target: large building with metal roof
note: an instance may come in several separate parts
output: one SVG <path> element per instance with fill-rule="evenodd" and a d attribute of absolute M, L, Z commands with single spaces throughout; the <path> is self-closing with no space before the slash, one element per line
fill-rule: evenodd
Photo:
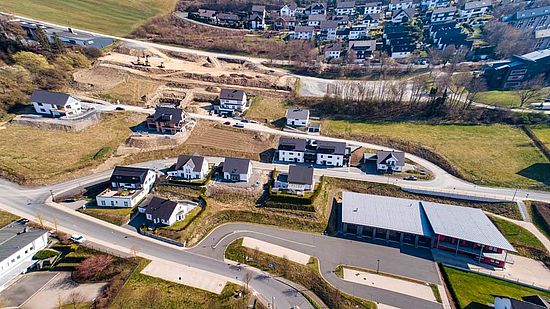
<path fill-rule="evenodd" d="M 507 251 L 516 251 L 489 219 L 481 209 L 427 202 L 416 200 L 348 192 L 343 192 L 342 198 L 340 230 L 345 233 L 355 234 L 360 237 L 375 239 L 402 245 L 409 245 L 447 251 L 472 257 L 475 261 L 503 268 L 507 260 Z"/>

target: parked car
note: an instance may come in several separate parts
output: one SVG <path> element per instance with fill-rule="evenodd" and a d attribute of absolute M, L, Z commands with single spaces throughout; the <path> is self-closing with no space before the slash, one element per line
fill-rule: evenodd
<path fill-rule="evenodd" d="M 77 201 L 77 199 L 73 197 L 71 198 L 67 198 L 64 200 L 62 201 L 65 203 L 72 203 Z"/>
<path fill-rule="evenodd" d="M 119 106 L 120 107 L 116 107 L 115 110 L 120 111 L 124 111 L 125 109 L 124 108 Z"/>
<path fill-rule="evenodd" d="M 232 123 L 228 121 L 227 121 L 222 124 L 226 125 L 230 125 Z"/>
<path fill-rule="evenodd" d="M 409 176 L 408 176 L 402 179 L 409 181 L 416 181 L 419 179 L 415 176 L 411 176 L 413 175 Z"/>
<path fill-rule="evenodd" d="M 17 222 L 21 224 L 26 224 L 30 221 L 29 220 L 25 218 L 22 218 L 17 221 Z"/>
<path fill-rule="evenodd" d="M 75 234 L 70 237 L 70 240 L 76 243 L 82 244 L 83 243 L 86 241 L 85 237 L 81 235 Z"/>
<path fill-rule="evenodd" d="M 233 125 L 235 126 L 233 127 L 240 128 L 244 128 L 244 124 L 242 123 L 237 123 Z"/>
<path fill-rule="evenodd" d="M 250 123 L 250 120 L 246 119 L 242 118 L 244 119 L 241 119 L 241 122 L 244 123 Z"/>

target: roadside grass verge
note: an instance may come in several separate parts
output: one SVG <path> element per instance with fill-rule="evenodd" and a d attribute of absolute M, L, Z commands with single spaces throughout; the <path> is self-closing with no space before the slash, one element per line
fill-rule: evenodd
<path fill-rule="evenodd" d="M 4 227 L 5 226 L 14 221 L 19 219 L 19 217 L 7 212 L 0 210 L 0 228 Z"/>
<path fill-rule="evenodd" d="M 77 211 L 107 222 L 120 226 L 126 224 L 130 219 L 130 217 L 135 208 L 115 208 L 103 207 L 105 208 L 97 207 L 88 207 L 85 209 L 79 208 Z"/>
<path fill-rule="evenodd" d="M 253 249 L 242 247 L 242 238 L 232 243 L 227 247 L 225 258 L 238 262 L 243 263 L 270 273 L 276 276 L 280 276 L 302 285 L 317 295 L 330 308 L 376 308 L 375 304 L 367 300 L 360 299 L 341 292 L 324 280 L 319 273 L 318 262 L 317 258 L 312 258 L 307 265 L 302 265 L 288 260 L 288 259 L 276 257 Z M 248 255 L 249 259 L 245 259 Z"/>
<path fill-rule="evenodd" d="M 533 223 L 541 233 L 543 233 L 550 240 L 550 204 L 534 201 L 525 201 L 526 206 Z M 545 215 L 549 218 L 546 221 L 543 215 Z"/>
<path fill-rule="evenodd" d="M 45 21 L 102 33 L 120 36 L 125 36 L 132 30 L 142 24 L 150 18 L 159 14 L 164 14 L 170 12 L 174 7 L 177 1 L 175 0 L 145 0 L 141 1 L 135 0 L 124 1 L 108 0 L 28 0 L 22 1 L 0 0 L 0 8 L 5 11 L 20 15 Z"/>
<path fill-rule="evenodd" d="M 519 108 L 521 103 L 518 91 L 511 90 L 507 91 L 492 90 L 488 91 L 480 92 L 476 97 L 476 102 L 484 104 L 497 106 L 511 108 Z M 549 90 L 545 89 L 540 96 L 531 100 L 524 105 L 523 108 L 527 108 L 530 103 L 542 101 L 548 95 L 548 91 Z"/>
<path fill-rule="evenodd" d="M 513 223 L 493 216 L 488 216 L 508 241 L 514 246 L 520 255 L 541 261 L 547 265 L 550 265 L 550 257 L 549 253 L 538 238 L 526 229 Z"/>
<path fill-rule="evenodd" d="M 550 148 L 550 125 L 533 125 L 535 126 L 530 126 L 531 129 L 539 139 L 543 142 L 546 147 Z"/>
<path fill-rule="evenodd" d="M 447 282 L 448 287 L 460 308 L 485 309 L 492 308 L 488 305 L 494 302 L 494 295 L 500 295 L 520 299 L 525 296 L 536 294 L 546 298 L 550 297 L 550 293 L 510 282 L 452 268 L 444 266 L 442 267 L 444 277 Z"/>
<path fill-rule="evenodd" d="M 325 135 L 337 136 L 382 144 L 392 147 L 402 148 L 406 151 L 425 157 L 434 157 L 430 152 L 443 157 L 430 160 L 448 170 L 454 170 L 462 177 L 476 184 L 537 189 L 549 189 L 550 177 L 550 165 L 545 157 L 533 144 L 527 135 L 518 128 L 505 125 L 434 125 L 418 122 L 373 122 L 342 120 L 325 120 L 322 127 Z"/>
<path fill-rule="evenodd" d="M 78 132 L 68 132 L 57 130 L 48 130 L 16 125 L 8 125 L 0 135 L 0 175 L 18 183 L 29 185 L 44 184 L 83 176 L 105 161 L 111 154 L 131 133 L 130 128 L 144 120 L 143 115 L 128 113 L 121 113 L 107 114 L 103 113 L 101 122 Z"/>
<path fill-rule="evenodd" d="M 133 309 L 150 308 L 221 308 L 236 309 L 245 308 L 248 303 L 249 298 L 248 294 L 238 299 L 234 297 L 234 292 L 239 291 L 244 291 L 242 287 L 236 284 L 228 283 L 220 295 L 161 279 L 141 274 L 141 272 L 147 265 L 150 262 L 143 260 L 132 274 L 124 287 L 113 302 L 111 308 L 129 308 Z"/>

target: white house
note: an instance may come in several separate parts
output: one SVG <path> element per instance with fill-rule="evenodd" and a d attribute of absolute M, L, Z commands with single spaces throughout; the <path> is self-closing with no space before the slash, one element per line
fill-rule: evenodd
<path fill-rule="evenodd" d="M 392 12 L 392 18 L 391 20 L 394 24 L 409 23 L 412 21 L 416 13 L 416 10 L 412 8 L 408 8 L 410 9 L 406 9 L 396 10 Z"/>
<path fill-rule="evenodd" d="M 345 1 L 343 2 L 338 2 L 336 8 L 335 7 L 335 12 L 337 16 L 350 16 L 356 14 L 355 1 Z"/>
<path fill-rule="evenodd" d="M 437 8 L 432 12 L 431 19 L 430 18 L 431 23 L 443 23 L 450 22 L 455 20 L 456 8 L 452 6 L 448 7 L 440 8 Z"/>
<path fill-rule="evenodd" d="M 351 150 L 346 144 L 341 142 L 320 141 L 281 137 L 279 143 L 276 156 L 279 161 L 297 163 L 312 163 L 325 166 L 339 166 L 339 167 L 347 165 Z"/>
<path fill-rule="evenodd" d="M 242 112 L 246 110 L 248 106 L 247 96 L 245 92 L 241 90 L 231 89 L 222 89 L 220 93 L 219 100 L 219 106 L 217 106 L 218 112 L 221 114 L 232 114 L 235 112 Z"/>
<path fill-rule="evenodd" d="M 194 179 L 204 179 L 208 173 L 209 169 L 208 162 L 203 156 L 197 156 L 179 155 L 176 164 L 171 167 L 167 172 L 168 176 L 176 178 L 193 180 Z"/>
<path fill-rule="evenodd" d="M 309 40 L 313 38 L 314 36 L 314 28 L 309 26 L 296 26 L 294 30 L 290 35 L 291 39 L 300 40 Z"/>
<path fill-rule="evenodd" d="M 31 259 L 36 252 L 45 248 L 48 242 L 48 232 L 44 230 L 35 228 L 28 227 L 18 222 L 14 222 L 0 229 L 0 291 L 7 287 L 12 280 L 20 274 L 25 272 L 36 263 Z"/>
<path fill-rule="evenodd" d="M 308 15 L 307 26 L 312 27 L 320 27 L 321 23 L 321 22 L 326 21 L 326 15 L 310 15 L 309 17 Z"/>
<path fill-rule="evenodd" d="M 339 59 L 341 56 L 342 51 L 342 47 L 338 44 L 332 44 L 328 46 L 326 46 L 324 52 L 325 58 L 326 60 Z"/>
<path fill-rule="evenodd" d="M 299 109 L 288 109 L 287 111 L 286 118 L 286 122 L 288 126 L 301 127 L 305 127 L 309 124 L 309 120 L 310 114 L 309 110 Z"/>
<path fill-rule="evenodd" d="M 405 156 L 404 152 L 398 151 L 387 151 L 379 150 L 375 155 L 367 154 L 364 155 L 364 163 L 368 165 L 369 161 L 376 162 L 376 167 L 379 172 L 401 172 L 405 164 Z"/>
<path fill-rule="evenodd" d="M 297 6 L 293 1 L 291 4 L 287 4 L 285 5 L 279 10 L 280 16 L 295 16 L 296 10 L 297 10 Z"/>
<path fill-rule="evenodd" d="M 307 140 L 295 138 L 281 137 L 279 140 L 279 144 L 277 150 L 277 157 L 279 161 L 287 162 L 304 163 L 305 161 L 305 154 L 306 150 Z"/>
<path fill-rule="evenodd" d="M 234 182 L 248 182 L 252 174 L 252 165 L 249 159 L 232 158 L 226 157 L 224 160 L 222 169 L 223 175 L 224 180 Z"/>
<path fill-rule="evenodd" d="M 131 208 L 139 204 L 153 188 L 156 178 L 156 173 L 153 171 L 148 169 L 131 167 L 117 166 L 114 170 L 109 181 L 111 186 L 105 190 L 96 197 L 97 206 L 110 207 L 120 207 Z"/>
<path fill-rule="evenodd" d="M 501 296 L 495 295 L 494 298 L 493 308 L 496 309 L 545 309 L 550 308 L 550 301 L 540 296 L 535 294 L 536 295 L 525 296 L 521 298 L 521 300 L 505 296 Z"/>
<path fill-rule="evenodd" d="M 464 21 L 473 19 L 477 17 L 481 16 L 485 14 L 489 11 L 492 4 L 491 1 L 485 0 L 481 0 L 479 1 L 475 1 L 465 2 L 461 9 L 459 13 L 460 15 L 460 19 Z"/>
<path fill-rule="evenodd" d="M 320 31 L 319 35 L 321 40 L 331 41 L 336 40 L 337 36 L 336 37 L 337 31 L 339 27 L 338 21 L 332 20 L 325 20 L 320 23 Z"/>
<path fill-rule="evenodd" d="M 370 14 L 380 14 L 382 11 L 382 4 L 378 2 L 367 2 L 365 6 L 364 13 L 365 15 Z"/>
<path fill-rule="evenodd" d="M 354 25 L 349 29 L 349 33 L 348 37 L 350 41 L 363 39 L 367 37 L 368 37 L 369 28 L 366 25 L 360 24 L 356 25 Z"/>
<path fill-rule="evenodd" d="M 275 181 L 274 186 L 275 190 L 282 190 L 289 191 L 295 193 L 302 193 L 308 191 L 312 191 L 315 185 L 314 178 L 314 168 L 311 166 L 308 167 L 304 166 L 300 166 L 290 165 L 288 173 L 280 173 Z"/>
<path fill-rule="evenodd" d="M 405 9 L 414 8 L 415 6 L 414 1 L 412 0 L 391 0 L 390 4 L 388 6 L 389 10 L 392 11 L 401 9 Z"/>
<path fill-rule="evenodd" d="M 327 13 L 325 4 L 321 3 L 314 3 L 304 9 L 304 12 L 307 16 L 312 15 L 326 15 L 326 13 Z"/>
<path fill-rule="evenodd" d="M 43 90 L 35 90 L 32 94 L 30 100 L 37 114 L 48 115 L 53 117 L 70 116 L 75 116 L 82 113 L 82 109 L 81 102 L 77 99 L 65 93 L 50 92 Z"/>
<path fill-rule="evenodd" d="M 152 223 L 154 225 L 165 225 L 169 226 L 186 218 L 187 213 L 197 206 L 197 204 L 192 202 L 184 203 L 180 203 L 154 196 L 150 200 L 149 202 L 139 206 L 138 211 L 144 214 L 147 221 Z"/>
<path fill-rule="evenodd" d="M 378 27 L 380 23 L 380 14 L 365 14 L 364 18 L 363 19 L 363 25 L 367 26 L 367 29 L 371 30 L 370 29 Z"/>
<path fill-rule="evenodd" d="M 442 7 L 446 7 L 450 6 L 450 1 L 448 0 L 424 0 L 420 3 L 423 8 L 428 9 L 428 10 Z"/>
<path fill-rule="evenodd" d="M 316 164 L 320 165 L 340 167 L 347 165 L 347 158 L 350 155 L 351 151 L 349 147 L 347 147 L 346 143 L 341 142 L 321 141 L 316 141 Z"/>

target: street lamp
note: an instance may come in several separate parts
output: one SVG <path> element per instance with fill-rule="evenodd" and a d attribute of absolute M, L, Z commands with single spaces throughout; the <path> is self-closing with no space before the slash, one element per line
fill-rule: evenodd
<path fill-rule="evenodd" d="M 49 192 L 50 190 L 51 197 L 53 202 L 55 202 L 55 198 L 53 192 L 54 191 L 50 189 Z"/>
<path fill-rule="evenodd" d="M 379 273 L 380 264 L 380 260 L 378 258 L 377 260 L 377 273 Z"/>

